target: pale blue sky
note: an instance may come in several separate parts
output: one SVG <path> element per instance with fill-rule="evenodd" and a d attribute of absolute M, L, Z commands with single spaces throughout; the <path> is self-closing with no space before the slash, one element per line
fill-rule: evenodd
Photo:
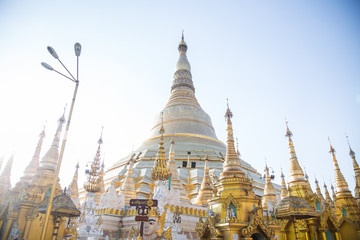
<path fill-rule="evenodd" d="M 14 186 L 32 156 L 41 130 L 46 121 L 47 137 L 43 147 L 43 155 L 48 149 L 54 134 L 57 120 L 61 114 L 66 103 L 70 104 L 74 84 L 40 67 L 43 60 L 62 72 L 61 66 L 47 53 L 46 46 L 53 46 L 67 66 L 74 71 L 76 64 L 73 48 L 74 42 L 81 42 L 83 49 L 80 59 L 80 85 L 62 168 L 60 175 L 63 186 L 70 182 L 76 162 L 80 161 L 82 175 L 85 162 L 93 160 L 102 124 L 104 128 L 103 153 L 107 167 L 124 156 L 145 139 L 152 126 L 154 118 L 167 102 L 175 66 L 178 57 L 177 46 L 184 28 L 197 99 L 203 108 L 210 116 L 219 139 L 225 141 L 226 135 L 224 117 L 227 97 L 234 115 L 233 121 L 235 137 L 239 139 L 239 149 L 244 159 L 262 173 L 266 157 L 269 166 L 273 167 L 277 176 L 275 182 L 280 182 L 280 167 L 288 177 L 289 159 L 284 118 L 287 117 L 300 163 L 307 171 L 313 185 L 315 174 L 322 185 L 324 180 L 329 186 L 334 177 L 327 136 L 330 136 L 338 157 L 339 165 L 352 191 L 354 184 L 352 164 L 345 137 L 345 131 L 355 152 L 360 157 L 360 8 L 358 1 L 220 1 L 167 1 L 0 1 L 0 104 L 2 115 L 0 122 L 0 157 L 4 156 L 6 162 L 13 152 L 15 159 L 12 182 Z"/>

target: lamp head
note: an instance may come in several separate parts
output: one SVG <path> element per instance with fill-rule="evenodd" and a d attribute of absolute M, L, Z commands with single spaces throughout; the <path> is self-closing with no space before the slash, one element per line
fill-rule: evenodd
<path fill-rule="evenodd" d="M 59 57 L 54 49 L 50 46 L 47 47 L 47 48 L 49 52 L 55 59 L 59 59 Z"/>
<path fill-rule="evenodd" d="M 81 52 L 81 44 L 79 43 L 75 43 L 74 47 L 75 53 L 76 56 L 79 57 Z"/>
<path fill-rule="evenodd" d="M 55 70 L 48 64 L 44 62 L 41 62 L 41 65 L 45 68 L 51 71 Z"/>

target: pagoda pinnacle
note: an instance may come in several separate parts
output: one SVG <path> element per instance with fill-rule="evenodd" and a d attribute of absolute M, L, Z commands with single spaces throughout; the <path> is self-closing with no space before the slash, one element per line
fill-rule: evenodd
<path fill-rule="evenodd" d="M 171 175 L 171 173 L 169 169 L 167 168 L 165 156 L 164 143 L 164 132 L 163 121 L 162 119 L 161 127 L 159 132 L 161 136 L 160 135 L 160 139 L 159 150 L 156 159 L 154 162 L 154 166 L 151 173 L 152 177 L 153 180 L 157 180 L 164 181 L 168 180 Z"/>
<path fill-rule="evenodd" d="M 285 177 L 281 169 L 281 179 L 282 177 L 281 189 L 280 198 L 283 199 L 288 196 L 288 191 L 286 186 Z"/>
<path fill-rule="evenodd" d="M 29 181 L 36 173 L 37 168 L 39 167 L 39 163 L 41 148 L 42 148 L 43 140 L 45 137 L 45 129 L 42 129 L 44 130 L 40 133 L 39 138 L 35 152 L 31 161 L 27 167 L 25 169 L 24 174 L 21 178 L 20 181 Z"/>
<path fill-rule="evenodd" d="M 335 154 L 335 149 L 333 148 L 329 138 L 330 146 L 330 152 L 332 156 L 335 174 L 335 185 L 337 193 L 335 194 L 340 195 L 344 194 L 348 195 L 349 193 L 351 194 L 350 190 L 348 189 L 348 185 L 339 167 Z"/>
<path fill-rule="evenodd" d="M 101 176 L 103 169 L 101 165 L 101 145 L 103 144 L 102 135 L 103 130 L 101 133 L 100 139 L 98 141 L 98 148 L 95 156 L 94 159 L 91 164 L 90 169 L 86 169 L 87 178 L 87 182 L 84 183 L 84 188 L 87 192 L 91 192 L 95 193 L 101 191 L 102 185 L 101 187 L 102 178 Z"/>
<path fill-rule="evenodd" d="M 71 183 L 68 187 L 68 193 L 73 201 L 76 207 L 80 207 L 79 197 L 78 188 L 78 175 L 79 163 L 77 163 L 75 172 L 73 176 L 72 182 Z"/>
<path fill-rule="evenodd" d="M 275 191 L 273 186 L 271 182 L 271 178 L 269 173 L 269 169 L 266 163 L 265 168 L 265 172 L 266 172 L 265 176 L 265 180 L 264 195 L 275 195 Z"/>
<path fill-rule="evenodd" d="M 350 151 L 349 154 L 351 157 L 353 161 L 353 166 L 355 174 L 355 187 L 354 191 L 355 195 L 355 199 L 358 205 L 360 206 L 360 168 L 356 160 L 354 151 L 352 150 L 350 146 L 349 141 L 347 141 L 349 146 Z"/>
<path fill-rule="evenodd" d="M 265 168 L 265 181 L 264 194 L 262 198 L 262 205 L 263 209 L 268 210 L 270 210 L 268 205 L 269 201 L 270 203 L 275 201 L 276 196 L 274 188 L 271 182 L 271 178 L 269 173 L 269 169 L 266 163 Z"/>
<path fill-rule="evenodd" d="M 182 37 L 181 41 L 178 46 L 179 54 L 180 54 L 179 59 L 176 66 L 176 71 L 179 70 L 186 70 L 190 72 L 191 72 L 191 68 L 190 64 L 187 59 L 186 54 L 188 48 L 186 43 L 184 40 L 184 33 L 182 33 Z"/>
<path fill-rule="evenodd" d="M 175 156 L 174 149 L 174 145 L 175 143 L 173 139 L 171 139 L 170 144 L 169 156 L 169 160 L 167 164 L 169 170 L 170 170 L 172 178 L 178 178 L 178 174 L 176 166 Z"/>
<path fill-rule="evenodd" d="M 121 188 L 123 190 L 135 190 L 135 187 L 133 179 L 133 170 L 134 158 L 135 154 L 133 154 L 129 162 L 127 171 L 126 176 L 124 180 L 124 182 Z"/>
<path fill-rule="evenodd" d="M 334 187 L 331 182 L 331 187 L 333 200 L 335 203 L 336 199 L 336 195 Z"/>
<path fill-rule="evenodd" d="M 329 203 L 329 206 L 333 207 L 334 205 L 334 203 L 331 198 L 327 188 L 327 186 L 324 182 L 325 196 L 325 200 L 328 205 Z"/>
<path fill-rule="evenodd" d="M 121 193 L 124 197 L 125 204 L 128 205 L 131 199 L 135 199 L 136 197 L 136 193 L 133 175 L 133 167 L 135 159 L 134 160 L 135 154 L 133 154 L 130 159 L 125 179 L 120 190 Z"/>
<path fill-rule="evenodd" d="M 11 182 L 10 177 L 11 179 L 11 173 L 13 161 L 14 157 L 13 156 L 13 154 L 9 159 L 0 176 L 0 195 L 2 195 L 6 194 L 7 191 L 11 189 Z"/>
<path fill-rule="evenodd" d="M 321 192 L 321 190 L 318 183 L 318 181 L 315 177 L 316 191 L 316 192 L 318 196 L 321 200 L 323 202 L 325 202 L 325 200 Z"/>
<path fill-rule="evenodd" d="M 176 65 L 175 72 L 173 77 L 173 81 L 171 89 L 171 95 L 166 106 L 167 107 L 186 104 L 189 104 L 199 108 L 200 106 L 195 96 L 195 88 L 193 84 L 191 72 L 191 67 L 186 54 L 188 47 L 184 40 L 184 36 L 182 34 L 182 39 L 178 46 L 179 54 L 179 58 Z"/>
<path fill-rule="evenodd" d="M 234 144 L 233 131 L 231 119 L 233 115 L 230 109 L 228 103 L 227 105 L 227 109 L 225 114 L 225 118 L 227 123 L 227 141 L 226 154 L 223 169 L 223 171 L 220 176 L 220 180 L 224 178 L 227 178 L 227 176 L 236 177 L 244 176 L 245 175 L 240 166 L 240 161 L 235 149 Z"/>
<path fill-rule="evenodd" d="M 306 184 L 306 181 L 304 177 L 304 174 L 301 167 L 300 167 L 296 154 L 292 139 L 291 140 L 292 134 L 293 133 L 289 130 L 288 123 L 289 122 L 286 122 L 286 126 L 287 128 L 285 136 L 288 137 L 288 145 L 290 156 L 290 176 L 289 187 L 300 184 Z"/>
<path fill-rule="evenodd" d="M 213 196 L 214 187 L 213 186 L 210 177 L 208 165 L 208 156 L 205 156 L 204 175 L 200 190 L 196 200 L 194 204 L 205 205 L 209 204 L 207 200 L 211 199 Z"/>
<path fill-rule="evenodd" d="M 58 121 L 58 127 L 55 134 L 52 144 L 50 148 L 40 161 L 40 165 L 39 170 L 42 171 L 50 171 L 51 173 L 55 172 L 59 155 L 58 148 L 59 150 L 59 145 L 61 133 L 62 131 L 62 127 L 65 121 L 64 112 L 63 114 Z"/>

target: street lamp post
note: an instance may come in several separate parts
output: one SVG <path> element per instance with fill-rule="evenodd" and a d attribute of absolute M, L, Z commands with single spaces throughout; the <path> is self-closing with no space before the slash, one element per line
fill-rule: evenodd
<path fill-rule="evenodd" d="M 67 136 L 70 124 L 73 109 L 76 97 L 79 84 L 79 58 L 81 51 L 81 47 L 80 43 L 75 43 L 74 48 L 77 59 L 77 73 L 76 78 L 74 77 L 61 61 L 55 50 L 49 46 L 47 48 L 49 52 L 54 58 L 58 60 L 68 73 L 70 74 L 71 78 L 63 74 L 52 68 L 49 64 L 42 62 L 41 65 L 50 71 L 54 71 L 59 74 L 76 83 L 74 91 L 70 109 L 66 126 L 66 129 L 64 134 L 62 143 L 59 157 L 54 178 L 51 189 L 51 192 L 47 209 L 44 223 L 41 234 L 41 240 L 45 240 L 46 232 L 47 227 L 51 212 L 54 196 L 56 184 L 58 181 L 58 177 L 60 169 L 64 151 L 67 139 Z"/>

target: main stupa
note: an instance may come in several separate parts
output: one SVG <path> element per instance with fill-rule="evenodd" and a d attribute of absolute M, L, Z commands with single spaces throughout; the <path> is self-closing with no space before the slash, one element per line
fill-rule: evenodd
<path fill-rule="evenodd" d="M 179 54 L 179 58 L 176 65 L 170 97 L 167 103 L 161 112 L 157 115 L 154 125 L 151 130 L 150 135 L 135 151 L 124 158 L 118 161 L 105 172 L 105 185 L 109 186 L 111 181 L 115 180 L 115 186 L 121 186 L 125 178 L 129 163 L 133 163 L 133 175 L 135 182 L 136 194 L 138 198 L 148 198 L 152 192 L 154 185 L 151 178 L 151 171 L 159 148 L 160 136 L 159 130 L 163 124 L 165 130 L 164 137 L 166 156 L 169 156 L 170 141 L 174 142 L 175 159 L 179 177 L 187 193 L 188 200 L 194 202 L 198 194 L 204 173 L 205 158 L 207 155 L 208 163 L 208 168 L 211 169 L 210 175 L 214 178 L 218 178 L 222 170 L 226 148 L 225 144 L 217 138 L 213 125 L 209 116 L 201 107 L 195 96 L 195 89 L 192 78 L 191 67 L 186 54 L 188 47 L 182 34 L 182 39 L 178 46 Z M 263 195 L 264 181 L 259 173 L 249 164 L 241 159 L 241 166 L 244 171 L 254 181 L 256 195 Z"/>

